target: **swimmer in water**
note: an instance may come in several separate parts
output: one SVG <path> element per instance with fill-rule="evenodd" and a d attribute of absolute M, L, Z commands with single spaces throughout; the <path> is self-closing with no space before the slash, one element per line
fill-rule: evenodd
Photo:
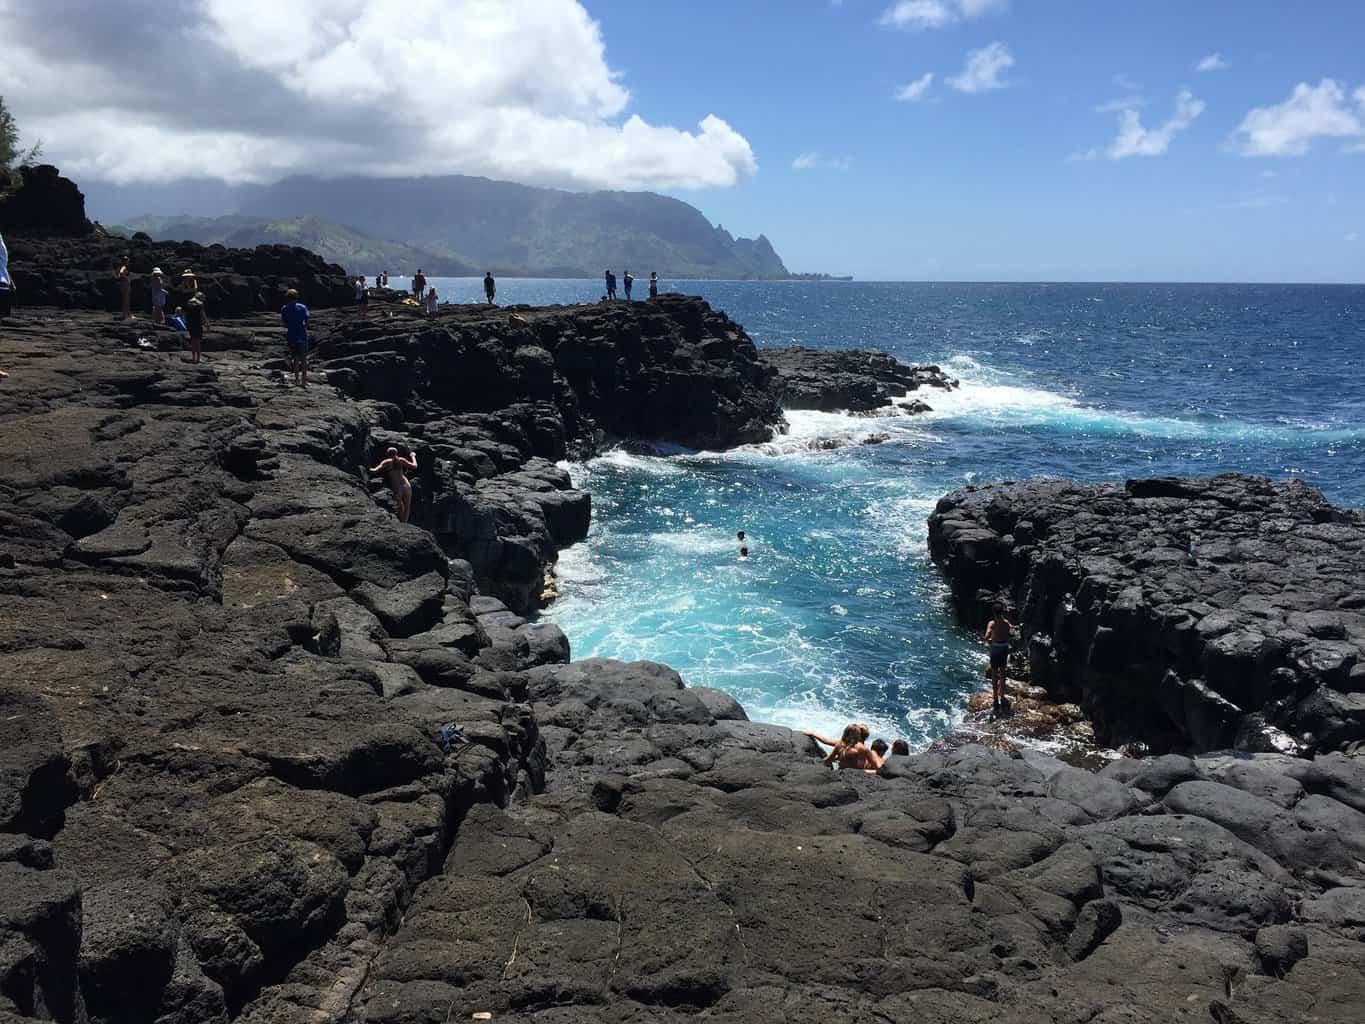
<path fill-rule="evenodd" d="M 404 523 L 408 522 L 411 509 L 412 491 L 411 484 L 406 475 L 407 470 L 415 471 L 417 467 L 415 452 L 410 451 L 409 456 L 405 458 L 399 455 L 396 447 L 388 447 L 385 459 L 369 471 L 372 475 L 385 474 L 395 498 L 399 520 Z"/>

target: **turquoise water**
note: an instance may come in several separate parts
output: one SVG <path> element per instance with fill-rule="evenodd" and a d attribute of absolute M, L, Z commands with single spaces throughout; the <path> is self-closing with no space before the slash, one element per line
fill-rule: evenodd
<path fill-rule="evenodd" d="M 792 413 L 792 433 L 773 443 L 725 453 L 683 453 L 660 459 L 615 451 L 571 470 L 594 495 L 594 520 L 588 540 L 560 556 L 563 597 L 546 613 L 568 632 L 576 655 L 651 658 L 676 667 L 689 683 L 727 688 L 755 718 L 832 732 L 852 718 L 921 747 L 960 721 L 965 696 L 980 686 L 984 661 L 981 646 L 958 631 L 945 611 L 945 588 L 927 558 L 925 520 L 940 495 L 968 483 L 1047 474 L 1090 480 L 1235 470 L 1305 478 L 1341 504 L 1365 505 L 1365 388 L 1358 371 L 1365 338 L 1365 287 L 956 285 L 852 283 L 665 282 L 665 288 L 701 294 L 743 324 L 760 345 L 877 346 L 910 361 L 939 361 L 963 381 L 959 392 L 923 394 L 935 410 L 921 417 L 860 418 L 816 413 Z M 597 281 L 505 281 L 499 284 L 500 302 L 575 302 L 600 296 Z M 814 438 L 858 439 L 876 431 L 892 435 L 885 444 L 812 451 Z M 477 282 L 437 282 L 443 298 L 475 298 Z M 742 527 L 753 537 L 753 558 L 739 563 L 734 532 Z"/>

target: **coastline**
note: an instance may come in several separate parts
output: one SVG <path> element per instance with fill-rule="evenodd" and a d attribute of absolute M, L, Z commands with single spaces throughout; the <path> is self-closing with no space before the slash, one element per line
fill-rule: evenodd
<path fill-rule="evenodd" d="M 590 431 L 665 409 L 672 429 L 741 442 L 780 407 L 738 328 L 688 299 L 645 311 L 549 310 L 512 329 L 478 311 L 360 322 L 348 311 L 318 317 L 329 385 L 287 386 L 270 317 L 220 321 L 197 368 L 143 343 L 148 325 L 24 307 L 0 340 L 12 376 L 1 391 L 7 428 L 26 441 L 5 477 L 11 522 L 0 558 L 0 613 L 7 625 L 6 729 L 1 778 L 20 780 L 0 828 L 0 875 L 43 913 L 0 921 L 30 955 L 17 1007 L 53 1006 L 56 1020 L 106 1019 L 133 1006 L 165 1020 L 401 1024 L 487 1011 L 518 1024 L 706 1013 L 725 1020 L 762 1020 L 781 988 L 850 1012 L 896 1018 L 944 1009 L 967 1019 L 1066 1020 L 1080 1007 L 1169 1011 L 1226 1000 L 1225 968 L 1236 962 L 1251 979 L 1239 1007 L 1306 1005 L 1292 974 L 1319 979 L 1314 998 L 1354 1007 L 1363 996 L 1355 920 L 1358 756 L 1119 759 L 1095 775 L 1031 750 L 1008 753 L 976 744 L 893 760 L 880 777 L 819 769 L 804 736 L 750 720 L 729 694 L 687 686 L 665 665 L 570 659 L 568 638 L 525 618 L 548 556 L 586 530 L 591 496 L 577 495 L 551 457 L 569 451 L 568 421 Z M 360 481 L 355 468 L 389 443 L 417 449 L 420 527 L 395 521 L 386 489 Z M 643 360 L 632 382 L 651 401 L 627 409 L 586 387 L 625 350 Z M 668 389 L 701 374 L 725 412 L 679 417 Z M 664 314 L 681 326 L 654 355 L 619 320 Z M 797 901 L 831 928 L 797 929 L 772 908 Z M 848 902 L 867 907 L 886 944 L 869 951 Z M 679 378 L 643 369 L 680 351 L 699 364 Z M 555 383 L 561 359 L 585 386 L 573 399 Z"/>

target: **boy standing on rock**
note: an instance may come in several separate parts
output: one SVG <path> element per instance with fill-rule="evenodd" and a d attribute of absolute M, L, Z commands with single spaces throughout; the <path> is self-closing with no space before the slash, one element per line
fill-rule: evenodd
<path fill-rule="evenodd" d="M 989 650 L 993 700 L 993 711 L 999 712 L 1006 703 L 1006 670 L 1013 625 L 1008 619 L 1003 603 L 996 602 L 993 607 L 993 617 L 986 626 L 985 639 Z"/>
<path fill-rule="evenodd" d="M 286 339 L 291 369 L 294 373 L 296 385 L 307 387 L 307 379 L 309 339 L 308 335 L 309 309 L 299 301 L 299 295 L 296 289 L 289 289 L 286 294 L 286 303 L 280 312 L 287 331 Z"/>
<path fill-rule="evenodd" d="M 122 319 L 130 321 L 133 317 L 131 311 L 131 282 L 130 257 L 125 254 L 121 259 L 115 272 L 115 276 L 120 296 L 121 312 Z"/>
<path fill-rule="evenodd" d="M 201 361 L 202 345 L 205 331 L 208 325 L 208 319 L 206 314 L 205 295 L 201 292 L 196 292 L 190 300 L 185 304 L 184 311 L 190 341 L 191 353 L 191 362 L 196 364 Z"/>
<path fill-rule="evenodd" d="M 624 271 L 623 279 L 625 299 L 629 303 L 632 299 L 632 288 L 634 279 L 628 269 Z"/>
<path fill-rule="evenodd" d="M 605 271 L 605 281 L 607 296 L 608 300 L 616 300 L 616 279 L 614 273 L 609 269 Z"/>
<path fill-rule="evenodd" d="M 484 280 L 484 287 L 487 303 L 493 305 L 496 292 L 496 283 L 491 271 L 486 272 Z"/>

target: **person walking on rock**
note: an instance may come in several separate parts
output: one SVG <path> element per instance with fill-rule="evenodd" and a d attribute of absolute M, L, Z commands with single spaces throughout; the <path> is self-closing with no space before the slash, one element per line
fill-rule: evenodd
<path fill-rule="evenodd" d="M 206 301 L 203 292 L 196 292 L 193 296 L 185 305 L 184 310 L 191 350 L 191 362 L 196 364 L 200 362 L 204 335 L 209 323 L 206 311 Z"/>
<path fill-rule="evenodd" d="M 623 275 L 623 280 L 625 300 L 628 302 L 632 301 L 632 288 L 634 279 L 627 268 Z"/>
<path fill-rule="evenodd" d="M 115 273 L 115 277 L 120 296 L 121 314 L 123 320 L 130 320 L 134 318 L 131 312 L 131 281 L 130 258 L 126 253 L 121 259 Z"/>
<path fill-rule="evenodd" d="M 605 271 L 605 279 L 606 291 L 608 300 L 616 300 L 616 277 L 612 271 L 609 269 Z"/>
<path fill-rule="evenodd" d="M 648 289 L 648 298 L 653 299 L 658 297 L 658 282 L 657 273 L 652 271 L 649 276 Z"/>
<path fill-rule="evenodd" d="M 167 294 L 164 283 L 161 269 L 157 266 L 152 272 L 150 292 L 153 322 L 159 324 L 165 324 L 165 309 L 167 298 Z"/>
<path fill-rule="evenodd" d="M 399 455 L 396 447 L 388 447 L 386 457 L 369 472 L 373 475 L 384 474 L 395 497 L 399 522 L 407 523 L 411 510 L 412 490 L 411 484 L 405 472 L 417 470 L 416 453 L 411 451 L 406 459 Z"/>
<path fill-rule="evenodd" d="M 992 683 L 993 711 L 998 712 L 1006 705 L 1006 671 L 1013 625 L 1008 619 L 1004 605 L 998 602 L 993 605 L 993 617 L 986 626 L 985 639 L 990 653 L 990 671 Z"/>
<path fill-rule="evenodd" d="M 489 305 L 494 305 L 496 290 L 496 282 L 490 270 L 486 274 L 483 282 L 486 300 Z"/>
<path fill-rule="evenodd" d="M 308 308 L 299 299 L 299 293 L 294 289 L 289 289 L 286 294 L 286 304 L 282 307 L 281 316 L 286 328 L 286 341 L 291 370 L 295 376 L 295 385 L 307 387 L 307 379 L 309 344 L 308 327 L 310 315 Z"/>

